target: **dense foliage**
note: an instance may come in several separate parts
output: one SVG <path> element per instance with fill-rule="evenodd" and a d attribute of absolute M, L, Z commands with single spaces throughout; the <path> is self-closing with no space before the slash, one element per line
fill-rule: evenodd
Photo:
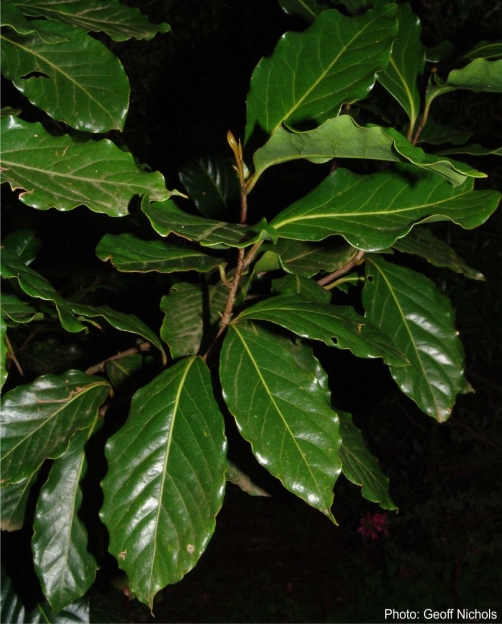
<path fill-rule="evenodd" d="M 422 42 L 420 22 L 408 3 L 354 0 L 330 6 L 328 2 L 279 0 L 298 32 L 288 32 L 252 72 L 244 129 L 227 133 L 230 159 L 216 149 L 189 161 L 175 173 L 184 191 L 167 190 L 163 175 L 136 161 L 121 138 L 129 107 L 129 80 L 113 50 L 119 41 L 170 36 L 167 23 L 154 25 L 138 11 L 115 2 L 50 3 L 2 1 L 3 74 L 25 98 L 2 110 L 2 178 L 26 205 L 39 211 L 90 210 L 106 232 L 94 251 L 103 268 L 90 263 L 64 274 L 65 248 L 54 249 L 57 289 L 48 270 L 34 269 L 43 241 L 20 221 L 2 242 L 2 380 L 5 385 L 2 420 L 2 529 L 13 531 L 23 526 L 28 501 L 34 502 L 32 550 L 35 569 L 49 605 L 28 616 L 7 582 L 3 587 L 4 621 L 38 621 L 42 612 L 55 621 L 86 621 L 86 594 L 105 555 L 106 543 L 127 577 L 128 590 L 152 608 L 158 590 L 181 579 L 198 561 L 214 531 L 228 479 L 255 495 L 267 494 L 248 478 L 232 450 L 237 428 L 259 462 L 290 491 L 337 523 L 332 513 L 333 487 L 341 474 L 361 488 L 362 496 L 388 510 L 395 509 L 385 477 L 348 412 L 335 403 L 337 372 L 327 351 L 348 350 L 357 358 L 382 359 L 402 392 L 435 421 L 446 422 L 460 393 L 471 391 L 464 375 L 464 356 L 449 300 L 408 258 L 416 256 L 475 280 L 484 279 L 426 225 L 447 220 L 469 230 L 483 224 L 496 209 L 501 193 L 473 188 L 486 175 L 469 164 L 471 156 L 501 155 L 500 149 L 482 146 L 452 118 L 432 115 L 446 93 L 502 92 L 502 43 L 483 41 L 462 51 L 444 43 L 428 50 Z M 87 258 L 93 228 L 80 233 Z M 144 297 L 144 321 L 130 311 L 141 310 L 134 297 Z M 143 273 L 143 291 L 131 279 Z M 153 298 L 162 318 L 149 309 Z"/>

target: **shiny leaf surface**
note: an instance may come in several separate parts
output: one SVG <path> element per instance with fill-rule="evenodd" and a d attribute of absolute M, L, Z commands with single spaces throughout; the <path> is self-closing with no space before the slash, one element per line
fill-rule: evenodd
<path fill-rule="evenodd" d="M 462 258 L 456 254 L 454 250 L 442 240 L 438 239 L 425 227 L 416 227 L 406 237 L 399 239 L 393 244 L 393 248 L 402 252 L 418 255 L 426 259 L 435 266 L 446 267 L 471 279 L 480 280 L 485 280 L 484 276 L 478 271 L 468 266 Z"/>
<path fill-rule="evenodd" d="M 101 514 L 110 534 L 110 550 L 129 578 L 129 586 L 139 599 L 152 607 L 155 594 L 167 584 L 176 582 L 195 566 L 215 529 L 215 517 L 222 503 L 225 482 L 226 454 L 223 419 L 213 396 L 209 370 L 200 358 L 192 357 L 183 360 L 165 371 L 134 395 L 128 421 L 110 440 L 107 447 L 108 472 L 103 482 L 105 501 Z"/>
<path fill-rule="evenodd" d="M 236 205 L 238 210 L 240 193 L 238 179 L 231 160 L 215 157 L 205 157 L 192 161 L 181 170 L 179 176 L 189 196 L 199 211 L 208 218 L 217 219 L 226 218 L 230 213 L 230 209 Z"/>
<path fill-rule="evenodd" d="M 34 17 L 44 17 L 50 20 L 61 21 L 86 31 L 104 32 L 116 41 L 122 41 L 132 38 L 149 40 L 159 33 L 164 33 L 170 30 L 169 25 L 164 23 L 156 25 L 150 23 L 147 17 L 142 14 L 138 9 L 129 7 L 115 0 L 104 2 L 100 0 L 43 0 L 13 0 L 24 14 Z"/>
<path fill-rule="evenodd" d="M 312 370 L 306 370 L 298 361 L 293 352 L 303 348 L 306 352 L 303 357 L 310 357 L 312 366 L 316 363 L 309 348 L 301 345 L 296 348 L 290 341 L 245 322 L 230 326 L 222 347 L 220 375 L 225 402 L 236 419 L 240 432 L 251 444 L 256 458 L 269 472 L 281 480 L 286 488 L 334 521 L 330 511 L 333 500 L 333 486 L 340 472 L 338 418 L 326 402 L 324 391 Z"/>
<path fill-rule="evenodd" d="M 324 303 L 329 303 L 331 299 L 331 293 L 327 290 L 318 285 L 315 281 L 300 275 L 289 275 L 272 281 L 271 287 L 273 292 L 277 294 L 285 294 L 290 295 L 294 293 L 299 295 L 303 298 L 313 302 Z"/>
<path fill-rule="evenodd" d="M 13 117 L 6 117 L 1 120 L 3 181 L 8 182 L 13 190 L 24 189 L 20 196 L 22 202 L 34 208 L 44 210 L 54 207 L 62 211 L 71 210 L 80 205 L 85 205 L 92 211 L 118 217 L 128 214 L 128 206 L 133 196 L 147 194 L 150 198 L 160 200 L 168 198 L 174 192 L 166 191 L 164 177 L 158 172 L 151 173 L 142 171 L 135 165 L 132 155 L 123 151 L 107 140 L 78 143 L 67 135 L 54 137 L 47 133 L 39 122 L 32 124 Z"/>
<path fill-rule="evenodd" d="M 88 428 L 96 417 L 99 408 L 106 398 L 110 387 L 106 381 L 98 377 L 89 376 L 80 371 L 73 370 L 59 376 L 47 375 L 38 378 L 30 384 L 19 386 L 5 395 L 1 420 L 2 428 L 2 478 L 4 483 L 15 483 L 30 476 L 46 458 L 54 459 L 62 455 L 66 450 L 71 437 L 77 430 Z"/>
<path fill-rule="evenodd" d="M 433 171 L 446 179 L 455 186 L 464 182 L 466 177 L 486 177 L 484 174 L 463 163 L 425 153 L 422 149 L 414 146 L 399 133 L 391 128 L 383 128 L 378 126 L 360 127 L 348 114 L 329 120 L 316 129 L 304 132 L 297 132 L 284 127 L 278 129 L 265 145 L 254 153 L 255 173 L 250 184 L 254 182 L 268 167 L 297 159 L 306 159 L 316 163 L 323 163 L 335 158 L 361 158 L 413 164 Z"/>
<path fill-rule="evenodd" d="M 385 170 L 374 174 L 362 176 L 341 168 L 333 172 L 313 191 L 284 210 L 270 222 L 280 238 L 314 241 L 321 240 L 335 233 L 340 234 L 354 247 L 368 251 L 374 251 L 390 246 L 399 238 L 406 235 L 416 224 L 427 221 L 450 220 L 467 229 L 479 226 L 491 215 L 498 205 L 500 194 L 495 191 L 473 191 L 473 182 L 469 178 L 460 186 L 454 187 L 432 173 L 420 169 L 408 167 L 401 169 L 401 174 L 391 170 Z"/>
<path fill-rule="evenodd" d="M 410 269 L 392 264 L 375 255 L 366 260 L 367 279 L 363 291 L 363 303 L 368 318 L 380 327 L 406 356 L 410 362 L 410 366 L 390 369 L 393 377 L 404 394 L 409 395 L 425 413 L 442 423 L 448 419 L 458 394 L 469 389 L 463 375 L 463 349 L 454 326 L 453 313 L 450 301 L 439 292 L 433 282 L 424 276 Z"/>
<path fill-rule="evenodd" d="M 188 214 L 181 210 L 171 201 L 149 203 L 143 200 L 142 209 L 149 219 L 154 230 L 162 236 L 167 236 L 172 233 L 192 241 L 200 242 L 201 245 L 216 248 L 227 248 L 231 247 L 240 248 L 249 246 L 260 240 L 275 240 L 275 234 L 272 228 L 263 219 L 254 226 L 235 224 L 205 218 Z"/>
<path fill-rule="evenodd" d="M 320 243 L 313 243 L 281 239 L 270 249 L 274 251 L 279 255 L 282 268 L 289 273 L 311 277 L 315 276 L 322 270 L 327 272 L 331 272 L 345 264 L 350 258 L 353 253 L 353 248 L 345 243 L 341 237 L 337 239 L 333 237 Z"/>
<path fill-rule="evenodd" d="M 338 410 L 337 412 L 340 420 L 340 431 L 342 438 L 342 445 L 340 451 L 340 457 L 342 461 L 342 472 L 347 479 L 356 485 L 362 486 L 362 495 L 366 499 L 379 504 L 384 509 L 393 510 L 397 509 L 389 494 L 389 480 L 380 469 L 378 462 L 365 446 L 361 432 L 353 423 L 351 414 Z"/>
<path fill-rule="evenodd" d="M 56 43 L 47 43 L 36 33 L 25 35 L 6 31 L 1 35 L 2 47 L 2 71 L 27 98 L 34 105 L 44 110 L 52 117 L 78 130 L 93 132 L 106 132 L 113 129 L 122 130 L 128 109 L 129 95 L 129 83 L 121 62 L 102 43 L 83 32 L 64 23 L 35 20 L 35 25 L 63 39 Z M 82 54 L 87 61 L 82 64 Z"/>
<path fill-rule="evenodd" d="M 170 273 L 180 271 L 190 271 L 207 272 L 218 266 L 223 261 L 186 247 L 168 243 L 159 240 L 151 241 L 144 241 L 131 234 L 126 233 L 117 235 L 106 234 L 96 247 L 96 255 L 103 261 L 109 260 L 119 271 L 128 272 L 138 272 L 142 273 L 154 271 L 162 273 Z"/>
<path fill-rule="evenodd" d="M 86 470 L 85 447 L 87 441 L 92 434 L 98 422 L 96 419 L 92 427 L 75 432 L 65 453 L 54 462 L 46 482 L 42 487 L 37 503 L 33 527 L 32 547 L 35 570 L 41 584 L 43 592 L 54 612 L 58 612 L 84 594 L 93 583 L 98 566 L 94 557 L 88 550 L 88 532 L 79 516 L 82 504 L 82 494 L 80 482 Z"/>
<path fill-rule="evenodd" d="M 32 306 L 21 300 L 17 296 L 7 293 L 2 293 L 2 296 L 0 306 L 1 314 L 3 318 L 8 319 L 16 324 L 28 323 L 36 318 L 40 318 L 43 316 Z"/>
<path fill-rule="evenodd" d="M 9 27 L 17 33 L 24 35 L 35 33 L 46 43 L 58 43 L 67 37 L 57 35 L 49 32 L 43 29 L 43 25 L 38 22 L 28 21 L 22 11 L 10 0 L 3 0 L 2 5 L 2 9 L 0 17 L 0 25 L 3 27 Z"/>
<path fill-rule="evenodd" d="M 42 246 L 42 240 L 36 237 L 34 230 L 22 228 L 15 230 L 2 239 L 2 248 L 6 248 L 12 250 L 12 252 L 20 258 L 22 262 L 28 265 L 37 257 L 39 251 Z"/>
<path fill-rule="evenodd" d="M 349 18 L 334 10 L 322 12 L 312 26 L 302 33 L 287 33 L 280 40 L 272 56 L 261 60 L 253 73 L 247 103 L 246 141 L 257 131 L 272 136 L 284 123 L 295 126 L 304 122 L 322 122 L 338 114 L 342 104 L 356 101 L 367 96 L 374 84 L 376 72 L 384 69 L 389 61 L 391 45 L 396 33 L 395 6 L 389 5 L 378 12 L 369 10 L 365 15 Z"/>
<path fill-rule="evenodd" d="M 239 315 L 238 319 L 252 319 L 273 322 L 304 338 L 322 341 L 329 346 L 335 346 L 342 349 L 350 349 L 356 356 L 366 358 L 382 357 L 387 364 L 399 367 L 408 365 L 408 361 L 389 339 L 372 323 L 355 312 L 353 308 L 346 306 L 337 306 L 309 301 L 297 295 L 284 295 L 270 298 L 248 308 Z"/>
<path fill-rule="evenodd" d="M 78 332 L 84 330 L 85 326 L 78 321 L 67 302 L 60 296 L 46 279 L 30 267 L 26 266 L 20 259 L 7 249 L 3 249 L 1 260 L 1 276 L 5 279 L 16 279 L 24 292 L 30 296 L 35 298 L 53 302 L 55 304 L 61 324 L 66 331 L 73 332 Z"/>
<path fill-rule="evenodd" d="M 398 35 L 392 46 L 392 54 L 387 68 L 378 74 L 378 80 L 400 104 L 406 112 L 410 120 L 410 137 L 420 110 L 421 99 L 417 82 L 418 76 L 422 74 L 425 66 L 425 49 L 420 39 L 421 30 L 420 21 L 413 11 L 410 5 L 406 3 L 398 6 L 397 16 L 398 24 Z"/>
<path fill-rule="evenodd" d="M 3 531 L 13 531 L 21 529 L 24 524 L 26 506 L 32 485 L 34 484 L 38 476 L 37 471 L 29 477 L 19 482 L 8 485 L 2 488 L 1 493 L 1 498 L 0 515 L 1 513 L 0 528 Z"/>
<path fill-rule="evenodd" d="M 327 8 L 317 0 L 279 0 L 279 4 L 284 11 L 289 15 L 302 18 L 310 22 L 314 21 L 321 12 Z"/>

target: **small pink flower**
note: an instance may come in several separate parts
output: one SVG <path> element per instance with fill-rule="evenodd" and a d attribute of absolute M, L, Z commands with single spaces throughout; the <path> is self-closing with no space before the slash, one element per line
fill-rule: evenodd
<path fill-rule="evenodd" d="M 360 534 L 373 540 L 377 539 L 383 535 L 388 536 L 387 522 L 388 518 L 386 513 L 371 513 L 369 512 L 360 519 L 360 525 L 357 530 Z"/>

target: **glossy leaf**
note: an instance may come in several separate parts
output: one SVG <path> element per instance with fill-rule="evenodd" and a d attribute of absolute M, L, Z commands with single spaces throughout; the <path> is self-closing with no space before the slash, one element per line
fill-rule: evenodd
<path fill-rule="evenodd" d="M 190 271 L 207 272 L 220 265 L 223 261 L 192 249 L 158 240 L 152 241 L 144 241 L 129 233 L 116 235 L 108 234 L 103 237 L 96 247 L 96 255 L 103 261 L 110 260 L 117 270 L 125 272 L 138 272 L 142 273 L 154 271 L 162 273 L 170 273 L 180 271 Z"/>
<path fill-rule="evenodd" d="M 89 427 L 96 417 L 99 408 L 106 398 L 110 388 L 106 381 L 98 377 L 89 376 L 80 371 L 74 370 L 59 376 L 53 375 L 45 375 L 26 385 L 19 386 L 4 395 L 2 418 L 2 479 L 5 484 L 18 482 L 30 476 L 41 464 L 47 458 L 55 459 L 65 453 L 70 439 L 75 431 Z"/>
<path fill-rule="evenodd" d="M 11 320 L 16 324 L 28 323 L 34 319 L 42 318 L 42 314 L 38 313 L 34 307 L 21 300 L 17 296 L 7 293 L 2 293 L 2 298 L 0 304 L 2 318 Z"/>
<path fill-rule="evenodd" d="M 147 17 L 142 14 L 138 9 L 129 7 L 115 0 L 108 0 L 104 3 L 100 0 L 86 0 L 82 1 L 68 0 L 13 0 L 26 16 L 41 17 L 66 23 L 86 31 L 104 32 L 116 41 L 123 41 L 131 38 L 151 40 L 157 33 L 164 33 L 170 30 L 169 25 L 164 23 L 156 25 L 150 23 Z"/>
<path fill-rule="evenodd" d="M 220 284 L 209 286 L 187 283 L 179 283 L 172 287 L 168 295 L 162 298 L 160 306 L 165 315 L 161 330 L 161 337 L 169 346 L 172 358 L 177 359 L 181 357 L 200 354 L 203 340 L 210 326 L 216 327 L 224 310 L 228 296 L 228 289 Z M 210 345 L 206 343 L 206 348 Z"/>
<path fill-rule="evenodd" d="M 235 417 L 241 434 L 251 443 L 253 452 L 260 463 L 272 474 L 281 480 L 286 488 L 334 521 L 330 511 L 333 500 L 333 486 L 340 472 L 338 418 L 327 404 L 324 391 L 314 373 L 307 370 L 299 364 L 292 352 L 294 346 L 286 339 L 245 322 L 230 326 L 222 347 L 220 374 L 224 399 L 230 411 Z M 310 349 L 305 348 L 312 358 Z"/>
<path fill-rule="evenodd" d="M 35 298 L 53 302 L 55 304 L 61 324 L 66 331 L 73 332 L 78 332 L 84 330 L 85 326 L 78 321 L 67 303 L 54 289 L 46 279 L 30 267 L 26 266 L 22 261 L 9 250 L 4 249 L 2 253 L 1 262 L 1 276 L 5 279 L 16 279 L 24 292 L 30 296 Z"/>
<path fill-rule="evenodd" d="M 323 341 L 327 346 L 335 346 L 342 349 L 350 349 L 356 356 L 366 358 L 382 357 L 387 364 L 395 366 L 405 366 L 409 363 L 396 346 L 374 324 L 358 314 L 353 308 L 346 306 L 337 306 L 309 301 L 298 295 L 285 295 L 269 298 L 246 309 L 239 315 L 238 319 L 252 319 L 273 322 L 304 338 Z"/>
<path fill-rule="evenodd" d="M 180 179 L 188 193 L 190 198 L 201 213 L 208 218 L 219 219 L 226 218 L 230 213 L 231 208 L 239 206 L 240 194 L 238 178 L 231 160 L 215 157 L 205 157 L 193 161 L 186 165 L 179 173 Z"/>
<path fill-rule="evenodd" d="M 442 221 L 449 220 L 469 230 L 485 222 L 498 205 L 500 194 L 495 191 L 473 191 L 473 181 L 469 179 L 459 186 L 454 187 L 432 173 L 417 168 L 403 167 L 400 171 L 386 170 L 374 174 L 362 176 L 341 168 L 334 171 L 313 191 L 284 210 L 270 222 L 280 238 L 299 240 L 318 241 L 336 233 L 341 235 L 354 247 L 368 251 L 380 250 L 392 245 L 397 239 L 406 235 L 415 225 L 427 221 Z"/>
<path fill-rule="evenodd" d="M 42 244 L 42 240 L 36 237 L 34 230 L 26 229 L 21 229 L 15 230 L 6 236 L 2 241 L 2 248 L 6 248 L 12 250 L 14 254 L 18 256 L 26 265 L 29 265 L 37 256 Z"/>
<path fill-rule="evenodd" d="M 485 280 L 484 276 L 478 271 L 468 266 L 456 253 L 452 248 L 443 241 L 434 237 L 430 230 L 424 227 L 416 227 L 406 237 L 399 239 L 393 244 L 393 248 L 405 253 L 416 254 L 426 259 L 435 266 L 446 267 L 471 279 L 480 280 Z"/>
<path fill-rule="evenodd" d="M 361 431 L 353 424 L 351 414 L 339 410 L 337 411 L 340 421 L 340 431 L 342 438 L 342 445 L 340 449 L 340 457 L 342 461 L 342 472 L 347 479 L 356 485 L 362 486 L 362 495 L 366 499 L 379 504 L 384 509 L 393 510 L 397 509 L 389 494 L 389 480 L 381 470 L 377 460 L 369 451 L 363 441 Z"/>
<path fill-rule="evenodd" d="M 118 330 L 139 335 L 159 349 L 162 355 L 164 364 L 166 363 L 166 356 L 159 338 L 148 326 L 135 315 L 121 312 L 112 309 L 107 306 L 91 306 L 79 303 L 69 303 L 73 312 L 81 317 L 91 318 L 102 317 L 113 327 Z"/>
<path fill-rule="evenodd" d="M 13 190 L 24 189 L 20 196 L 22 202 L 34 208 L 44 210 L 54 207 L 63 212 L 85 204 L 92 211 L 118 217 L 128 214 L 128 206 L 133 196 L 147 194 L 153 199 L 162 200 L 178 192 L 166 190 L 163 176 L 158 172 L 145 172 L 136 167 L 132 155 L 123 151 L 107 140 L 78 143 L 66 135 L 54 137 L 47 133 L 40 123 L 32 124 L 13 117 L 6 117 L 1 120 L 2 136 L 2 154 L 3 180 L 11 185 Z"/>
<path fill-rule="evenodd" d="M 130 380 L 131 376 L 140 371 L 145 364 L 144 357 L 140 354 L 136 354 L 134 355 L 125 356 L 116 360 L 112 360 L 106 363 L 106 373 L 111 384 L 116 388 L 121 387 Z"/>
<path fill-rule="evenodd" d="M 54 612 L 58 612 L 78 598 L 84 595 L 92 584 L 98 567 L 95 559 L 88 549 L 88 531 L 79 516 L 82 505 L 82 494 L 80 482 L 86 472 L 85 446 L 98 422 L 97 419 L 92 427 L 75 432 L 65 453 L 54 462 L 46 482 L 42 487 L 38 500 L 33 525 L 32 547 L 35 570 L 41 584 L 43 592 Z"/>
<path fill-rule="evenodd" d="M 376 72 L 384 69 L 389 61 L 391 45 L 396 33 L 395 6 L 389 5 L 378 12 L 369 10 L 364 16 L 349 18 L 334 10 L 322 12 L 312 26 L 302 33 L 288 33 L 281 38 L 272 56 L 261 60 L 253 73 L 247 103 L 246 141 L 257 131 L 271 136 L 285 123 L 294 126 L 307 122 L 321 123 L 338 114 L 342 105 L 365 98 L 374 85 Z"/>
<path fill-rule="evenodd" d="M 277 244 L 270 248 L 279 255 L 282 268 L 289 273 L 311 277 L 315 276 L 321 271 L 331 272 L 344 265 L 350 258 L 353 253 L 353 248 L 345 243 L 341 237 L 338 238 L 333 237 L 320 243 L 313 243 L 283 239 L 278 240 Z"/>
<path fill-rule="evenodd" d="M 7 325 L 2 317 L 0 320 L 0 390 L 6 382 L 8 376 L 7 365 L 8 352 L 8 348 L 6 340 Z"/>
<path fill-rule="evenodd" d="M 464 182 L 466 177 L 487 177 L 482 173 L 477 171 L 466 164 L 425 153 L 422 149 L 414 146 L 399 133 L 391 128 L 383 128 L 378 126 L 360 127 L 348 114 L 328 120 L 317 129 L 305 132 L 297 132 L 287 128 L 279 128 L 264 146 L 256 151 L 254 155 L 255 173 L 249 183 L 251 186 L 268 167 L 297 159 L 306 159 L 316 163 L 323 163 L 335 158 L 359 158 L 394 162 L 409 163 L 428 169 L 447 179 L 450 183 L 456 186 Z"/>
<path fill-rule="evenodd" d="M 69 125 L 78 130 L 93 132 L 106 132 L 113 129 L 122 130 L 128 110 L 129 94 L 129 83 L 121 62 L 102 43 L 83 32 L 64 23 L 35 20 L 35 25 L 64 39 L 56 43 L 47 43 L 36 33 L 25 35 L 7 31 L 2 33 L 2 71 L 27 98 L 31 103 L 44 110 L 52 117 Z M 82 63 L 82 54 L 87 61 Z"/>
<path fill-rule="evenodd" d="M 461 56 L 458 60 L 466 59 L 471 60 L 478 58 L 491 59 L 500 59 L 502 56 L 502 41 L 481 41 L 467 52 Z"/>
<path fill-rule="evenodd" d="M 409 367 L 390 368 L 392 376 L 403 392 L 416 402 L 425 413 L 442 423 L 448 419 L 458 394 L 469 390 L 463 374 L 463 349 L 454 325 L 453 312 L 450 301 L 439 292 L 433 282 L 424 276 L 410 269 L 392 264 L 375 255 L 366 259 L 367 280 L 363 290 L 363 302 L 367 318 L 379 326 L 411 362 Z"/>
<path fill-rule="evenodd" d="M 279 4 L 284 11 L 289 15 L 302 18 L 312 23 L 320 13 L 328 7 L 317 0 L 279 0 Z"/>
<path fill-rule="evenodd" d="M 201 245 L 216 248 L 227 248 L 231 247 L 240 248 L 249 246 L 260 240 L 275 240 L 275 234 L 272 228 L 263 219 L 255 225 L 250 226 L 217 221 L 189 214 L 179 209 L 172 201 L 156 202 L 150 203 L 144 200 L 142 204 L 142 209 L 147 216 L 154 230 L 162 236 L 167 236 L 172 233 L 192 241 L 200 242 Z"/>
<path fill-rule="evenodd" d="M 66 37 L 53 34 L 43 29 L 43 24 L 37 23 L 32 21 L 28 21 L 21 10 L 11 0 L 2 0 L 2 9 L 0 17 L 0 25 L 3 27 L 10 27 L 17 33 L 24 35 L 35 33 L 46 43 L 56 43 L 65 39 Z"/>
<path fill-rule="evenodd" d="M 23 602 L 17 595 L 12 583 L 9 575 L 2 565 L 2 576 L 0 606 L 0 621 L 6 624 L 54 624 L 89 623 L 89 600 L 85 598 L 76 601 L 57 614 L 53 613 L 48 602 L 37 603 L 35 607 L 27 611 Z"/>
<path fill-rule="evenodd" d="M 215 517 L 222 504 L 225 483 L 226 455 L 223 418 L 213 396 L 209 370 L 200 358 L 192 357 L 183 360 L 165 371 L 134 395 L 128 421 L 110 440 L 107 447 L 108 472 L 103 482 L 105 501 L 101 514 L 110 534 L 110 551 L 128 576 L 130 590 L 151 607 L 156 593 L 166 585 L 178 581 L 195 566 L 215 529 Z"/>
<path fill-rule="evenodd" d="M 271 286 L 272 291 L 276 294 L 286 294 L 284 295 L 298 294 L 303 298 L 313 302 L 324 303 L 329 303 L 331 299 L 331 293 L 320 286 L 313 280 L 300 275 L 287 275 L 285 277 L 273 280 Z"/>
<path fill-rule="evenodd" d="M 406 3 L 398 6 L 397 16 L 398 24 L 398 33 L 397 38 L 393 43 L 390 61 L 386 69 L 378 74 L 378 80 L 400 104 L 406 112 L 410 121 L 409 138 L 419 114 L 421 101 L 417 80 L 423 72 L 425 64 L 425 48 L 420 40 L 421 30 L 420 21 L 413 11 L 410 5 Z"/>
<path fill-rule="evenodd" d="M 0 512 L 1 516 L 0 527 L 1 531 L 13 531 L 21 529 L 24 523 L 26 507 L 31 488 L 37 479 L 39 473 L 35 472 L 29 477 L 17 483 L 8 485 L 2 488 L 1 493 L 1 501 Z"/>

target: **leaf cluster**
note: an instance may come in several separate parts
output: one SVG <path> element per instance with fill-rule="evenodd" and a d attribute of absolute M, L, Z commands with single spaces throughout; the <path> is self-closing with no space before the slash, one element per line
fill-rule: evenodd
<path fill-rule="evenodd" d="M 336 369 L 319 356 L 318 345 L 385 363 L 400 390 L 438 423 L 448 420 L 459 394 L 471 389 L 464 375 L 464 355 L 450 302 L 429 278 L 409 266 L 404 253 L 479 281 L 484 278 L 427 226 L 446 221 L 470 231 L 486 222 L 501 200 L 498 191 L 474 187 L 486 175 L 470 164 L 468 156 L 501 155 L 500 148 L 482 147 L 452 123 L 450 128 L 431 119 L 436 103 L 451 92 L 502 92 L 502 43 L 482 42 L 436 67 L 437 53 L 422 43 L 420 20 L 407 2 L 356 0 L 333 4 L 316 0 L 278 0 L 285 12 L 307 22 L 303 30 L 287 32 L 252 72 L 242 141 L 228 131 L 229 158 L 212 152 L 175 172 L 184 190 L 168 189 L 163 175 L 138 164 L 120 138 L 129 111 L 130 81 L 114 52 L 114 42 L 169 36 L 167 23 L 153 24 L 143 14 L 116 1 L 59 2 L 6 0 L 2 4 L 3 74 L 40 115 L 36 122 L 22 110 L 2 109 L 2 177 L 24 205 L 41 212 L 87 210 L 107 226 L 93 253 L 108 268 L 107 279 L 87 277 L 78 286 L 60 277 L 57 285 L 37 263 L 41 241 L 35 230 L 20 226 L 2 242 L 2 383 L 6 383 L 2 417 L 2 529 L 15 531 L 24 525 L 29 494 L 35 492 L 32 547 L 35 570 L 54 615 L 74 607 L 91 586 L 105 553 L 88 545 L 94 533 L 108 532 L 110 553 L 127 576 L 128 590 L 152 609 L 157 592 L 193 569 L 210 540 L 228 479 L 254 494 L 267 494 L 226 457 L 235 431 L 250 444 L 255 459 L 288 490 L 336 523 L 332 510 L 334 485 L 341 475 L 360 488 L 362 496 L 388 510 L 395 509 L 386 477 L 351 417 L 330 396 L 337 387 Z M 259 187 L 272 187 L 279 194 L 294 167 L 308 177 L 314 168 L 319 181 L 286 205 L 267 203 Z M 156 313 L 146 322 L 136 314 L 127 280 L 137 274 L 155 284 Z M 83 484 L 88 479 L 105 498 L 99 514 L 88 519 Z M 23 617 L 8 586 L 3 604 Z M 108 439 L 103 453 L 89 452 L 98 435 Z M 96 342 L 103 343 L 105 354 L 93 360 Z M 114 288 L 126 296 L 110 307 Z M 98 475 L 105 457 L 107 474 Z"/>

